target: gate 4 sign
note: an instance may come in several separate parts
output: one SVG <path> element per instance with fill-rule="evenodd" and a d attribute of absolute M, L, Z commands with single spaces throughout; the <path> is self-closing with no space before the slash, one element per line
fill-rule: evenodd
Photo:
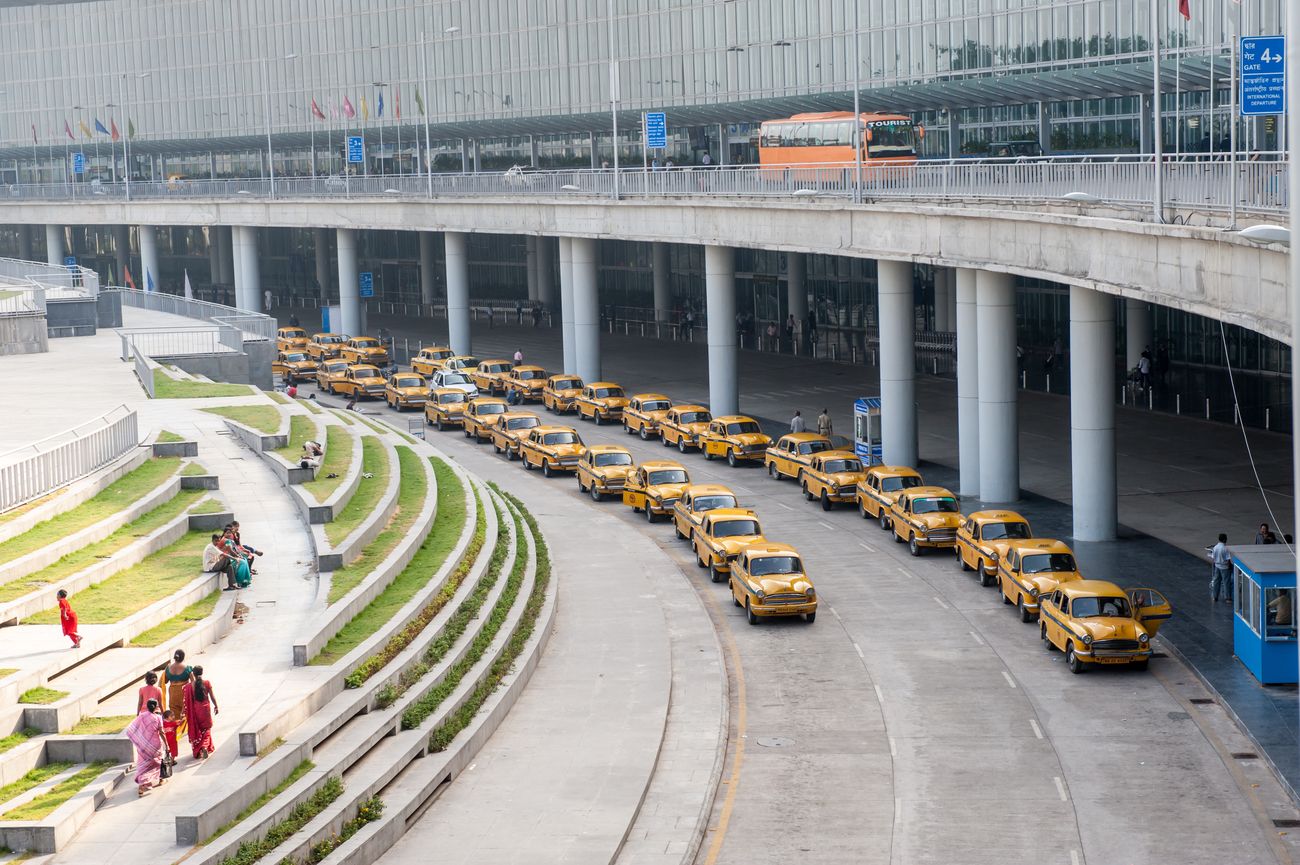
<path fill-rule="evenodd" d="M 1242 116 L 1279 115 L 1286 113 L 1286 79 L 1285 64 L 1286 40 L 1284 36 L 1267 36 L 1263 37 L 1242 37 L 1240 41 L 1241 111 Z"/>
<path fill-rule="evenodd" d="M 666 114 L 662 112 L 653 112 L 645 114 L 645 125 L 646 147 L 654 149 L 667 147 Z"/>
<path fill-rule="evenodd" d="M 361 163 L 365 161 L 364 150 L 364 140 L 362 136 L 348 136 L 347 141 L 347 161 L 350 163 Z"/>

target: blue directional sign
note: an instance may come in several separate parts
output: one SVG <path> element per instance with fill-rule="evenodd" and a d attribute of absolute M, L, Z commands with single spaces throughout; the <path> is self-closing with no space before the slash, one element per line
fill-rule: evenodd
<path fill-rule="evenodd" d="M 73 173 L 76 175 L 81 175 L 85 174 L 86 168 L 86 163 L 85 154 L 82 152 L 77 152 L 73 154 Z"/>
<path fill-rule="evenodd" d="M 348 136 L 347 141 L 347 161 L 350 163 L 360 163 L 364 162 L 364 140 L 362 136 Z"/>
<path fill-rule="evenodd" d="M 1285 56 L 1286 48 L 1284 36 L 1265 36 L 1261 37 L 1244 37 L 1240 38 L 1241 78 L 1240 111 L 1243 116 L 1280 115 L 1286 114 L 1286 89 Z"/>
<path fill-rule="evenodd" d="M 373 272 L 363 272 L 359 274 L 359 281 L 360 289 L 359 294 L 361 298 L 372 298 L 374 294 Z"/>
<path fill-rule="evenodd" d="M 75 255 L 68 255 L 64 257 L 63 262 L 64 265 L 69 268 L 76 268 L 77 264 L 77 259 Z"/>
<path fill-rule="evenodd" d="M 667 148 L 666 114 L 662 112 L 654 112 L 645 114 L 645 124 L 646 144 L 647 148 Z"/>

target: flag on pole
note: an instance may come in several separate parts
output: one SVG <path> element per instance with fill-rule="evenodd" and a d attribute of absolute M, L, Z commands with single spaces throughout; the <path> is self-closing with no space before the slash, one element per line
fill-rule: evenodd
<path fill-rule="evenodd" d="M 368 121 L 369 117 L 369 110 L 367 102 L 363 95 L 360 100 L 360 110 L 363 121 Z"/>
<path fill-rule="evenodd" d="M 79 129 L 86 138 L 93 138 L 93 133 L 89 127 L 85 124 L 84 120 L 78 120 Z"/>
<path fill-rule="evenodd" d="M 1187 20 L 1191 21 L 1190 0 L 1179 0 L 1179 13 Z"/>
<path fill-rule="evenodd" d="M 338 110 L 336 106 L 331 106 L 330 115 L 331 122 L 338 119 L 339 115 Z"/>
<path fill-rule="evenodd" d="M 127 123 L 128 121 L 127 135 L 129 139 L 134 139 L 136 136 L 136 130 L 133 122 L 129 117 Z"/>
<path fill-rule="evenodd" d="M 115 142 L 120 139 L 120 132 L 115 123 L 115 119 L 110 118 L 110 134 L 111 140 Z"/>
<path fill-rule="evenodd" d="M 324 120 L 325 116 L 314 97 L 311 99 L 311 112 L 314 117 L 319 120 Z"/>
<path fill-rule="evenodd" d="M 345 95 L 343 102 L 342 109 L 344 116 L 350 119 L 354 118 L 356 116 L 356 112 L 349 98 Z"/>
<path fill-rule="evenodd" d="M 187 299 L 193 299 L 193 292 L 187 269 L 184 270 L 184 297 Z"/>
<path fill-rule="evenodd" d="M 133 290 L 137 288 L 134 281 L 128 266 L 124 266 L 124 278 L 127 286 Z"/>
<path fill-rule="evenodd" d="M 384 114 L 385 103 L 383 90 L 381 88 L 378 93 L 377 108 L 377 117 L 382 118 Z"/>
<path fill-rule="evenodd" d="M 98 118 L 94 118 L 94 128 L 96 133 L 109 135 L 109 131 L 102 123 Z"/>
<path fill-rule="evenodd" d="M 425 116 L 425 106 L 420 92 L 417 86 L 415 93 L 415 100 L 418 111 L 421 116 Z"/>
<path fill-rule="evenodd" d="M 75 137 L 70 126 L 69 122 L 65 118 L 65 132 L 69 140 L 75 140 Z"/>
<path fill-rule="evenodd" d="M 156 293 L 156 287 L 150 270 L 146 269 L 146 293 Z"/>
<path fill-rule="evenodd" d="M 36 144 L 38 141 L 36 128 L 33 123 L 31 127 L 32 130 L 33 144 Z"/>
<path fill-rule="evenodd" d="M 401 111 L 400 90 L 395 88 L 395 116 L 399 121 L 402 117 Z"/>

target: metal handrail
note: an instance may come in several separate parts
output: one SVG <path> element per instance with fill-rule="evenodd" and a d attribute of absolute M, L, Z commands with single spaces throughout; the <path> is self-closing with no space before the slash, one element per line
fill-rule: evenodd
<path fill-rule="evenodd" d="M 91 421 L 0 455 L 0 512 L 41 497 L 83 477 L 115 460 L 139 445 L 137 413 L 123 405 Z"/>

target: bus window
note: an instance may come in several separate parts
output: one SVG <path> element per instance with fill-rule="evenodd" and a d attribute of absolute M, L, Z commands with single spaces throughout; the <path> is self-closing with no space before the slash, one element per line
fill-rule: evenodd
<path fill-rule="evenodd" d="M 911 126 L 903 124 L 883 124 L 872 127 L 871 131 L 872 135 L 868 145 L 868 157 L 875 158 L 905 156 L 914 155 L 914 134 Z"/>

